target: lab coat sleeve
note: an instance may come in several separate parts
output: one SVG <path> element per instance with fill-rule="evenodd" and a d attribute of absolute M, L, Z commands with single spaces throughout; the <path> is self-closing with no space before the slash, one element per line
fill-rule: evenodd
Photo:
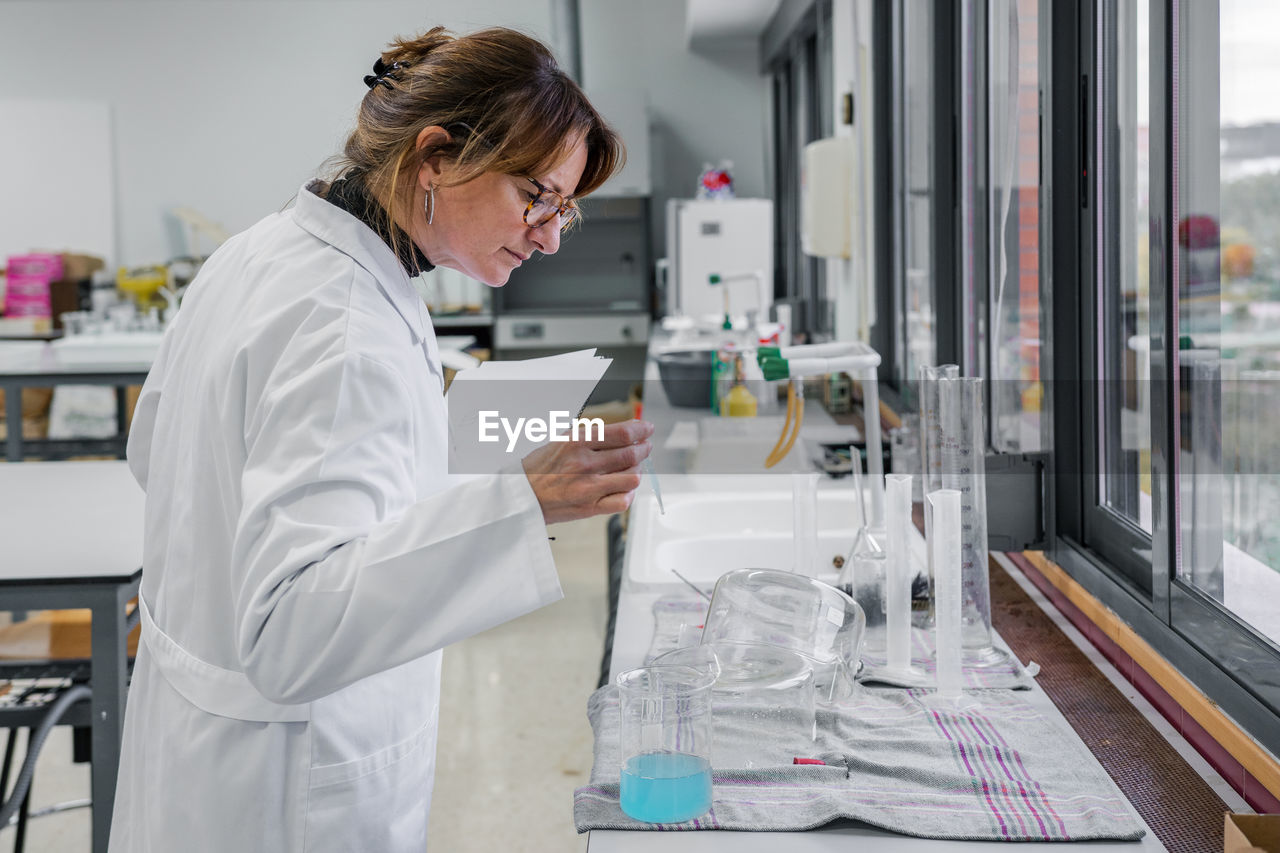
<path fill-rule="evenodd" d="M 138 398 L 132 418 L 126 448 L 126 458 L 130 471 L 144 492 L 147 490 L 150 465 L 151 444 L 157 412 L 160 401 L 159 380 L 155 381 L 153 385 L 149 377 Z"/>
<path fill-rule="evenodd" d="M 474 480 L 404 507 L 404 496 L 417 494 L 412 419 L 425 416 L 406 382 L 391 367 L 363 356 L 345 353 L 323 359 L 273 390 L 250 415 L 246 432 L 247 462 L 242 479 L 242 507 L 233 548 L 239 655 L 247 677 L 266 698 L 281 703 L 300 703 L 324 696 L 357 680 L 401 664 L 561 598 L 539 504 L 521 468 Z"/>

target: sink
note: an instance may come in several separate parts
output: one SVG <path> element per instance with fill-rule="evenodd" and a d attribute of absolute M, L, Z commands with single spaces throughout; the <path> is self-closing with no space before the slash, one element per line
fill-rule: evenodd
<path fill-rule="evenodd" d="M 708 592 L 722 573 L 739 568 L 766 568 L 790 570 L 794 560 L 791 478 L 772 475 L 758 476 L 668 475 L 662 479 L 667 514 L 661 515 L 651 492 L 642 491 L 633 502 L 624 572 L 625 581 L 634 587 L 684 587 L 683 582 L 672 573 L 672 568 Z M 830 562 L 835 555 L 846 556 L 858 527 L 858 508 L 848 481 L 823 481 L 819 485 L 817 496 L 817 543 L 814 560 L 823 567 L 818 578 L 833 583 L 839 572 Z"/>
<path fill-rule="evenodd" d="M 793 523 L 791 493 L 789 489 L 784 492 L 673 495 L 666 503 L 668 513 L 655 515 L 653 523 L 658 530 L 669 535 L 702 534 L 717 530 L 732 533 L 738 537 L 781 533 L 790 537 Z M 817 527 L 819 531 L 848 529 L 851 536 L 857 525 L 857 511 L 852 490 L 841 492 L 821 490 L 819 494 Z"/>
<path fill-rule="evenodd" d="M 664 576 L 671 577 L 672 567 L 692 582 L 709 587 L 725 572 L 741 568 L 760 568 L 790 571 L 793 564 L 794 548 L 791 534 L 755 536 L 749 538 L 705 536 L 678 539 L 658 544 L 649 561 L 648 571 L 658 576 L 653 580 L 666 582 Z M 845 536 L 827 532 L 819 535 L 817 559 L 823 565 L 831 568 L 818 574 L 819 579 L 829 582 L 839 574 L 830 561 L 835 555 L 845 556 L 852 542 L 854 531 L 850 529 Z"/>

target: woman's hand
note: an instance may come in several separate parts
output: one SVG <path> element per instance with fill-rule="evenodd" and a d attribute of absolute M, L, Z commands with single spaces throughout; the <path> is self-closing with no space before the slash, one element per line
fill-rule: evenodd
<path fill-rule="evenodd" d="M 628 508 L 641 481 L 640 463 L 649 456 L 651 446 L 648 440 L 655 428 L 647 422 L 633 420 L 604 426 L 602 440 L 550 443 L 532 452 L 521 461 L 542 510 L 545 521 L 549 524 L 620 512 Z"/>

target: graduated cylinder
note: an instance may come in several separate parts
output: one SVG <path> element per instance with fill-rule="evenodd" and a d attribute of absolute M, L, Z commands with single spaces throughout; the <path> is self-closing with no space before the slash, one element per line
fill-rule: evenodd
<path fill-rule="evenodd" d="M 961 508 L 962 629 L 965 661 L 967 665 L 990 665 L 1002 661 L 1005 657 L 994 649 L 992 642 L 987 536 L 987 510 L 985 484 L 984 384 L 981 378 L 958 377 L 938 379 L 942 427 L 941 466 L 941 488 L 959 491 Z"/>

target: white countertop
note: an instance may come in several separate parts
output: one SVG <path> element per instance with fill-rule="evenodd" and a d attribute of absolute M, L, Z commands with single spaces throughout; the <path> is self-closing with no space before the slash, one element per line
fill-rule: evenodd
<path fill-rule="evenodd" d="M 1138 842 L 970 842 L 933 840 L 906 836 L 863 825 L 849 825 L 792 833 L 711 831 L 661 832 L 598 830 L 590 832 L 588 853 L 639 853 L 643 851 L 725 851 L 729 853 L 771 853 L 784 850 L 788 853 L 818 853 L 825 851 L 873 850 L 894 853 L 959 853 L 994 850 L 1044 850 L 1047 846 L 1068 851 L 1079 845 L 1091 851 L 1128 852 L 1166 850 L 1139 815 L 1147 834 Z M 619 602 L 609 679 L 624 671 L 641 665 L 652 639 L 654 623 L 652 606 L 659 597 L 679 591 L 675 588 L 657 592 L 628 590 L 624 583 Z M 1066 737 L 1074 738 L 1085 755 L 1089 751 L 1039 685 L 1019 694 L 1042 715 L 1060 725 Z M 1008 647 L 997 637 L 998 646 Z"/>
<path fill-rule="evenodd" d="M 70 349 L 62 342 L 75 339 L 63 339 L 57 342 L 0 341 L 0 374 L 33 375 L 46 375 L 64 373 L 147 373 L 154 357 L 154 352 L 140 356 L 134 351 L 121 350 L 101 358 L 91 357 L 79 347 L 72 345 Z"/>
<path fill-rule="evenodd" d="M 70 461 L 66 462 L 28 462 L 0 464 L 0 541 L 4 556 L 0 563 L 0 582 L 33 579 L 60 581 L 84 578 L 127 576 L 142 567 L 144 494 L 123 461 Z"/>
<path fill-rule="evenodd" d="M 53 341 L 0 341 L 0 374 L 39 375 L 66 373 L 146 373 L 150 368 L 161 344 L 162 332 L 118 333 L 98 335 L 77 335 Z M 460 353 L 477 341 L 473 335 L 443 335 L 436 338 L 443 358 L 452 353 Z"/>
<path fill-rule="evenodd" d="M 590 833 L 588 853 L 639 853 L 643 851 L 723 851 L 735 853 L 773 853 L 780 850 L 799 853 L 859 849 L 881 851 L 936 851 L 940 853 L 955 851 L 989 851 L 998 845 L 991 842 L 944 841 L 909 837 L 863 825 L 846 823 L 838 828 L 824 828 L 800 833 L 765 833 L 715 831 L 659 832 L 597 830 Z M 664 588 L 637 586 L 624 576 L 619 600 L 610 667 L 610 680 L 620 672 L 642 665 L 652 640 L 654 628 L 653 603 L 662 596 L 687 592 L 678 582 Z M 1140 842 L 1044 842 L 998 843 L 999 849 L 1043 849 L 1047 843 L 1064 850 L 1083 843 L 1089 850 L 1124 851 L 1160 851 L 1166 849 L 1138 816 L 1147 833 Z M 1083 755 L 1090 752 L 1047 695 L 1038 685 L 1020 694 L 1037 711 L 1060 726 L 1065 736 L 1076 740 Z M 735 477 L 736 482 L 746 489 L 755 481 L 766 485 L 771 478 Z M 913 530 L 913 550 L 923 551 L 923 536 Z M 848 480 L 824 483 L 825 488 L 847 487 Z M 680 477 L 669 477 L 673 492 L 680 491 Z M 642 495 L 641 500 L 652 500 L 650 495 Z M 1008 648 L 997 636 L 998 645 Z"/>

